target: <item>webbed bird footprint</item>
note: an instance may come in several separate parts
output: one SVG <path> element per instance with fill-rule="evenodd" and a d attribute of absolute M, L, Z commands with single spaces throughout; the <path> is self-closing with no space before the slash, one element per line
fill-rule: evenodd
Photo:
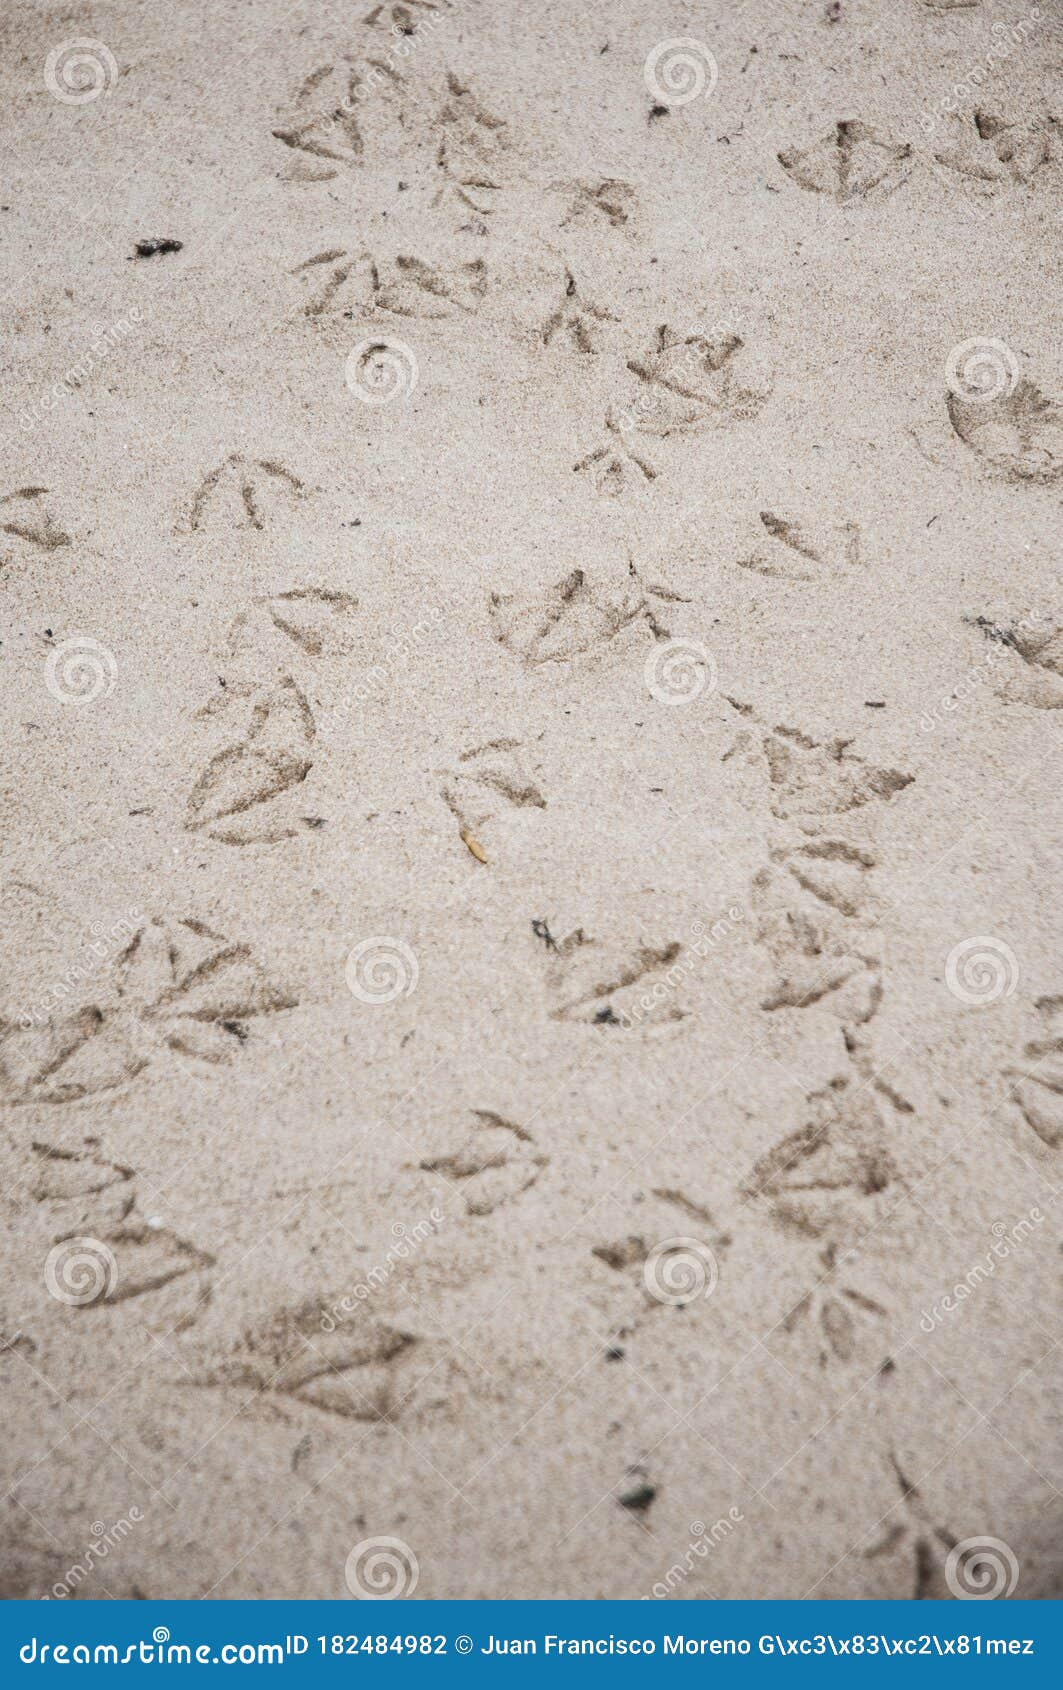
<path fill-rule="evenodd" d="M 160 1289 L 189 1274 L 203 1274 L 216 1265 L 216 1258 L 167 1228 L 130 1218 L 102 1235 L 101 1240 L 111 1251 L 117 1267 L 113 1282 L 98 1302 L 84 1305 L 89 1308 L 104 1307 L 137 1298 Z M 201 1279 L 196 1300 L 200 1307 L 209 1297 L 209 1283 Z M 187 1313 L 182 1324 L 190 1319 Z"/>
<path fill-rule="evenodd" d="M 562 227 L 585 220 L 597 221 L 602 220 L 612 228 L 624 228 L 632 222 L 637 212 L 638 196 L 632 184 L 622 179 L 609 178 L 595 182 L 579 181 L 555 184 L 559 188 L 571 190 L 573 196 L 568 210 L 562 222 Z"/>
<path fill-rule="evenodd" d="M 788 1334 L 802 1328 L 806 1320 L 813 1331 L 818 1327 L 822 1336 L 819 1354 L 820 1366 L 826 1366 L 831 1354 L 844 1363 L 854 1359 L 860 1344 L 861 1322 L 866 1325 L 872 1317 L 883 1319 L 887 1314 L 886 1308 L 875 1298 L 858 1286 L 848 1282 L 848 1272 L 852 1259 L 848 1254 L 840 1255 L 836 1245 L 830 1244 L 818 1255 L 817 1281 L 782 1320 L 782 1327 Z"/>
<path fill-rule="evenodd" d="M 70 544 L 70 536 L 58 526 L 42 501 L 49 489 L 39 486 L 29 486 L 0 497 L 0 533 L 22 540 L 44 551 L 52 551 Z"/>
<path fill-rule="evenodd" d="M 432 202 L 436 206 L 452 194 L 460 206 L 476 214 L 476 221 L 467 226 L 474 234 L 486 234 L 487 228 L 482 219 L 494 210 L 493 196 L 504 187 L 504 174 L 512 147 L 507 122 L 483 106 L 469 83 L 464 83 L 451 71 L 446 76 L 446 97 L 434 120 L 438 138 L 435 162 L 445 181 Z"/>
<path fill-rule="evenodd" d="M 310 749 L 316 736 L 316 723 L 305 695 L 289 675 L 268 686 L 240 682 L 224 686 L 199 713 L 200 720 L 241 718 L 244 724 L 241 737 L 222 746 L 210 758 L 194 784 L 187 800 L 185 827 L 191 831 L 206 830 L 217 841 L 230 844 L 275 843 L 297 833 L 300 821 L 298 792 L 314 764 Z"/>
<path fill-rule="evenodd" d="M 546 800 L 521 757 L 519 740 L 501 738 L 459 754 L 457 770 L 446 772 L 440 795 L 457 823 L 459 836 L 473 854 L 482 857 L 481 838 L 488 823 L 496 817 L 501 807 L 544 809 Z"/>
<path fill-rule="evenodd" d="M 557 1004 L 550 1014 L 557 1021 L 579 1021 L 601 1027 L 620 1026 L 626 1029 L 682 1020 L 685 1014 L 674 999 L 688 972 L 678 962 L 682 948 L 678 942 L 658 944 L 594 941 L 579 928 L 551 947 L 546 982 Z"/>
<path fill-rule="evenodd" d="M 358 166 L 366 154 L 366 128 L 377 130 L 388 120 L 392 106 L 398 106 L 400 123 L 404 114 L 405 81 L 388 55 L 368 53 L 363 56 L 346 55 L 337 62 L 321 64 L 305 76 L 282 111 L 271 135 L 298 156 L 285 173 L 289 181 L 324 181 L 337 177 L 337 166 Z"/>
<path fill-rule="evenodd" d="M 549 346 L 556 338 L 566 338 L 574 349 L 585 354 L 596 354 L 600 348 L 601 324 L 619 321 L 613 313 L 589 300 L 583 295 L 572 272 L 566 268 L 563 293 L 559 302 L 541 326 L 540 336 L 543 346 Z"/>
<path fill-rule="evenodd" d="M 984 109 L 977 109 L 971 118 L 954 112 L 948 120 L 949 133 L 944 144 L 938 143 L 932 154 L 937 164 L 962 178 L 971 191 L 989 195 L 1010 182 L 1027 183 L 1054 158 L 1057 127 L 1050 118 L 1011 122 Z"/>
<path fill-rule="evenodd" d="M 738 559 L 739 566 L 771 578 L 797 582 L 813 582 L 832 578 L 848 567 L 858 566 L 860 559 L 860 539 L 857 524 L 849 522 L 832 525 L 797 523 L 765 510 L 758 514 L 766 538 L 759 538 L 754 550 L 748 556 Z"/>
<path fill-rule="evenodd" d="M 906 180 L 914 164 L 914 152 L 911 144 L 895 142 L 859 120 L 841 120 L 821 139 L 807 148 L 781 150 L 777 156 L 784 170 L 800 188 L 830 196 L 843 206 L 867 198 L 871 193 L 890 194 Z"/>
<path fill-rule="evenodd" d="M 47 1211 L 64 1230 L 63 1235 L 90 1233 L 96 1236 L 101 1228 L 124 1221 L 134 1206 L 136 1198 L 132 1168 L 112 1162 L 100 1153 L 98 1139 L 86 1138 L 80 1148 L 74 1149 L 35 1139 L 30 1147 L 33 1160 L 29 1170 L 29 1192 L 34 1203 L 47 1206 Z"/>
<path fill-rule="evenodd" d="M 873 1101 L 865 1093 L 848 1096 L 848 1081 L 842 1080 L 809 1096 L 807 1121 L 780 1140 L 756 1162 L 740 1189 L 745 1198 L 767 1202 L 772 1217 L 782 1230 L 837 1241 L 875 1218 L 881 1206 L 880 1198 L 900 1177 L 889 1151 L 886 1127 Z"/>
<path fill-rule="evenodd" d="M 773 389 L 773 376 L 769 367 L 747 349 L 741 335 L 727 329 L 682 335 L 661 324 L 650 346 L 643 354 L 628 360 L 628 368 L 643 384 L 624 421 L 644 432 L 662 436 L 694 429 L 713 422 L 747 420 L 758 414 Z"/>
<path fill-rule="evenodd" d="M 490 594 L 488 610 L 495 639 L 531 667 L 569 660 L 609 643 L 622 631 L 642 617 L 654 638 L 667 638 L 667 633 L 658 623 L 651 600 L 676 598 L 661 587 L 644 587 L 632 567 L 625 585 L 592 584 L 580 567 L 550 586 L 532 594 Z"/>
<path fill-rule="evenodd" d="M 267 627 L 274 630 L 309 657 L 332 657 L 349 654 L 354 644 L 353 620 L 360 603 L 355 595 L 335 589 L 312 586 L 286 590 L 256 598 L 249 609 L 239 613 L 230 625 L 228 633 L 229 654 L 235 655 L 248 648 L 261 649 Z"/>
<path fill-rule="evenodd" d="M 304 483 L 281 464 L 271 459 L 250 459 L 240 454 L 232 454 L 204 477 L 193 498 L 189 520 L 190 531 L 242 528 L 256 530 L 266 529 L 272 508 L 281 505 L 289 505 L 304 497 L 306 490 Z"/>
<path fill-rule="evenodd" d="M 876 800 L 888 801 L 912 783 L 914 777 L 893 769 L 877 767 L 850 751 L 851 740 L 838 738 L 820 742 L 798 730 L 779 725 L 762 740 L 772 788 L 772 810 L 777 817 L 816 816 L 844 813 Z"/>
<path fill-rule="evenodd" d="M 423 1171 L 439 1173 L 460 1184 L 468 1215 L 487 1216 L 503 1204 L 511 1201 L 536 1182 L 549 1159 L 536 1149 L 534 1138 L 527 1130 L 491 1111 L 472 1110 L 473 1124 L 471 1131 L 457 1150 L 421 1160 L 419 1166 Z"/>
<path fill-rule="evenodd" d="M 1063 475 L 1063 406 L 1045 397 L 1035 383 L 1023 378 L 1010 390 L 997 395 L 966 398 L 951 390 L 946 393 L 947 414 L 955 434 L 981 461 L 1013 482 L 1053 483 Z"/>
<path fill-rule="evenodd" d="M 199 1386 L 249 1388 L 264 1399 L 289 1398 L 343 1418 L 371 1421 L 388 1418 L 397 1402 L 395 1363 L 418 1341 L 414 1337 L 366 1314 L 359 1304 L 352 1314 L 338 1316 L 335 1311 L 346 1306 L 342 1298 L 314 1297 L 292 1308 L 284 1308 L 246 1332 L 225 1356 L 209 1363 L 193 1380 Z"/>

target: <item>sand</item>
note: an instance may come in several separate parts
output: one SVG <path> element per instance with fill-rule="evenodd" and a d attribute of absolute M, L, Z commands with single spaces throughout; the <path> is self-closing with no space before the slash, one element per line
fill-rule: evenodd
<path fill-rule="evenodd" d="M 1056 2 L 640 5 L 225 3 L 5 7 L 3 504 L 5 843 L 0 1057 L 4 1592 L 69 1597 L 880 1597 L 1060 1594 L 1059 1232 L 1063 1059 L 1058 862 L 1063 625 L 1057 561 L 1063 386 L 1057 317 L 1063 51 Z"/>

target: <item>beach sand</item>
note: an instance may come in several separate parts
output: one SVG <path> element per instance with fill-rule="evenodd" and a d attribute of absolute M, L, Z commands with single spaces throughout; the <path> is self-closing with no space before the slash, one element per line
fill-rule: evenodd
<path fill-rule="evenodd" d="M 12 1596 L 794 1598 L 1061 1594 L 1060 1292 L 1063 1018 L 1059 868 L 1063 611 L 1058 568 L 1063 382 L 1058 323 L 1063 41 L 1057 4 L 880 2 L 353 4 L 116 3 L 6 6 L 0 29 L 9 82 L 0 229 L 5 863 L 0 1055 L 4 1593 Z"/>

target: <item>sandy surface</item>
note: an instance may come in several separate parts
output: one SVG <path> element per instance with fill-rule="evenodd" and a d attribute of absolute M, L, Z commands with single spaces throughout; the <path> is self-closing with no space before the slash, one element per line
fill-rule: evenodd
<path fill-rule="evenodd" d="M 1058 870 L 1063 613 L 1057 569 L 1063 373 L 1057 322 L 1063 47 L 1056 4 L 826 3 L 353 5 L 118 2 L 4 7 L 2 560 L 6 843 L 2 889 L 3 1583 L 6 1594 L 323 1597 L 383 1587 L 434 1597 L 889 1597 L 1061 1593 L 1060 1178 L 1063 1137 L 1063 981 Z"/>

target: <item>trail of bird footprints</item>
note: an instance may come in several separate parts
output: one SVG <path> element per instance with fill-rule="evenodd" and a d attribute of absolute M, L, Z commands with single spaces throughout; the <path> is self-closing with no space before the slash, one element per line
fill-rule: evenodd
<path fill-rule="evenodd" d="M 306 260 L 292 272 L 308 281 L 314 290 L 303 309 L 310 318 L 384 316 L 447 319 L 478 311 L 488 291 L 488 272 L 485 260 L 477 259 L 448 266 L 434 266 L 412 255 L 400 255 L 384 266 L 368 254 L 348 254 L 340 250 L 328 250 Z"/>
<path fill-rule="evenodd" d="M 673 1186 L 653 1189 L 664 1230 L 686 1227 L 720 1260 L 749 1219 L 798 1255 L 810 1284 L 780 1324 L 824 1366 L 856 1364 L 885 1334 L 889 1310 L 860 1280 L 859 1241 L 889 1215 L 906 1185 L 892 1125 L 913 1107 L 876 1072 L 871 1043 L 885 988 L 876 941 L 879 814 L 902 799 L 914 776 L 867 760 L 845 738 L 816 738 L 732 698 L 737 733 L 731 751 L 762 777 L 773 833 L 749 892 L 756 944 L 764 961 L 763 1017 L 832 1015 L 840 1029 L 838 1069 L 734 1184 L 735 1220 Z M 93 1000 L 43 1019 L 0 1022 L 0 1101 L 45 1112 L 121 1089 L 163 1061 L 217 1068 L 240 1061 L 243 1047 L 298 1004 L 248 947 L 192 916 L 146 920 L 101 976 Z M 201 755 L 183 790 L 183 827 L 224 847 L 277 847 L 321 825 L 313 778 L 322 747 L 314 703 L 357 647 L 359 602 L 354 593 L 315 583 L 256 596 L 226 629 L 217 691 L 194 712 Z M 437 23 L 434 0 L 373 7 L 352 52 L 308 68 L 270 127 L 284 181 L 320 184 L 400 152 L 428 158 L 435 206 L 452 214 L 455 233 L 486 240 L 518 177 L 519 134 L 456 72 L 410 65 L 401 45 Z M 744 323 L 681 321 L 636 333 L 583 277 L 580 266 L 555 253 L 532 349 L 540 360 L 616 360 L 616 393 L 571 471 L 603 498 L 647 494 L 665 471 L 670 443 L 748 425 L 771 403 L 776 375 Z M 198 1348 L 186 1377 L 196 1389 L 230 1392 L 235 1406 L 370 1422 L 396 1418 L 416 1390 L 423 1339 L 360 1306 L 337 1320 L 337 1299 L 317 1294 Z M 983 196 L 1035 191 L 1060 162 L 1059 122 L 1045 115 L 1013 121 L 984 109 L 948 119 L 922 149 L 852 116 L 776 156 L 790 191 L 823 196 L 845 210 L 894 195 L 919 174 Z M 172 1330 L 193 1328 L 210 1303 L 215 1257 L 146 1213 L 135 1169 L 109 1158 L 97 1137 L 69 1145 L 34 1137 L 22 1167 L 26 1194 L 56 1244 L 88 1235 L 113 1253 L 115 1280 L 78 1320 L 183 1284 L 186 1300 L 167 1309 Z M 682 944 L 666 933 L 553 933 L 545 916 L 530 921 L 546 1017 L 564 1038 L 589 1042 L 681 1027 L 690 1012 Z M 531 591 L 493 591 L 480 611 L 481 634 L 531 677 L 672 639 L 683 598 L 630 566 L 618 581 L 575 567 Z M 312 253 L 291 270 L 302 313 L 324 334 L 339 321 L 483 324 L 497 314 L 502 266 L 463 247 L 440 259 L 353 242 Z M 412 1170 L 447 1184 L 464 1225 L 506 1233 L 507 1212 L 550 1184 L 551 1156 L 528 1126 L 488 1108 L 470 1108 Z M 431 771 L 432 794 L 481 873 L 513 812 L 547 810 L 551 787 L 528 744 L 493 736 L 452 749 L 447 767 Z M 1026 378 L 994 398 L 943 395 L 953 435 L 988 478 L 1048 486 L 1063 477 L 1063 405 Z M 279 460 L 233 452 L 204 474 L 177 523 L 178 533 L 261 535 L 297 514 L 315 490 Z M 845 514 L 777 509 L 752 512 L 737 568 L 784 585 L 815 585 L 862 569 L 861 531 Z M 1063 995 L 1037 999 L 1028 1039 L 1002 1078 L 1021 1127 L 1052 1152 L 1063 1143 Z M 999 656 L 990 681 L 1003 701 L 1047 709 L 1063 708 L 1063 627 L 1028 615 L 1002 626 L 978 615 L 968 620 Z M 557 230 L 623 247 L 644 222 L 633 184 L 593 175 L 551 184 Z M 935 1594 L 940 1551 L 954 1545 L 892 1457 L 900 1517 L 864 1555 L 911 1551 L 914 1596 Z M 624 1337 L 661 1309 L 642 1283 L 658 1233 L 632 1220 L 630 1230 L 591 1247 L 598 1273 L 629 1302 Z M 0 534 L 29 558 L 71 545 L 43 486 L 25 486 L 0 497 Z M 639 1483 L 620 1502 L 637 1511 L 650 1506 L 655 1488 Z M 972 5 L 976 0 L 925 0 L 932 11 Z"/>
<path fill-rule="evenodd" d="M 980 108 L 969 118 L 953 114 L 946 119 L 949 132 L 944 145 L 937 139 L 922 162 L 913 144 L 895 139 L 857 119 L 843 119 L 809 147 L 782 149 L 776 157 L 785 172 L 800 189 L 828 196 L 843 206 L 891 194 L 907 182 L 921 162 L 979 194 L 992 194 L 1009 185 L 1029 185 L 1041 171 L 1059 160 L 1059 123 L 1051 116 L 1014 122 Z"/>
<path fill-rule="evenodd" d="M 142 924 L 101 979 L 97 998 L 78 1009 L 0 1025 L 0 1097 L 19 1104 L 62 1104 L 120 1088 L 167 1053 L 211 1064 L 232 1062 L 250 1034 L 250 1023 L 295 1007 L 295 1000 L 276 985 L 245 944 L 235 943 L 194 917 L 172 922 L 160 916 Z"/>

